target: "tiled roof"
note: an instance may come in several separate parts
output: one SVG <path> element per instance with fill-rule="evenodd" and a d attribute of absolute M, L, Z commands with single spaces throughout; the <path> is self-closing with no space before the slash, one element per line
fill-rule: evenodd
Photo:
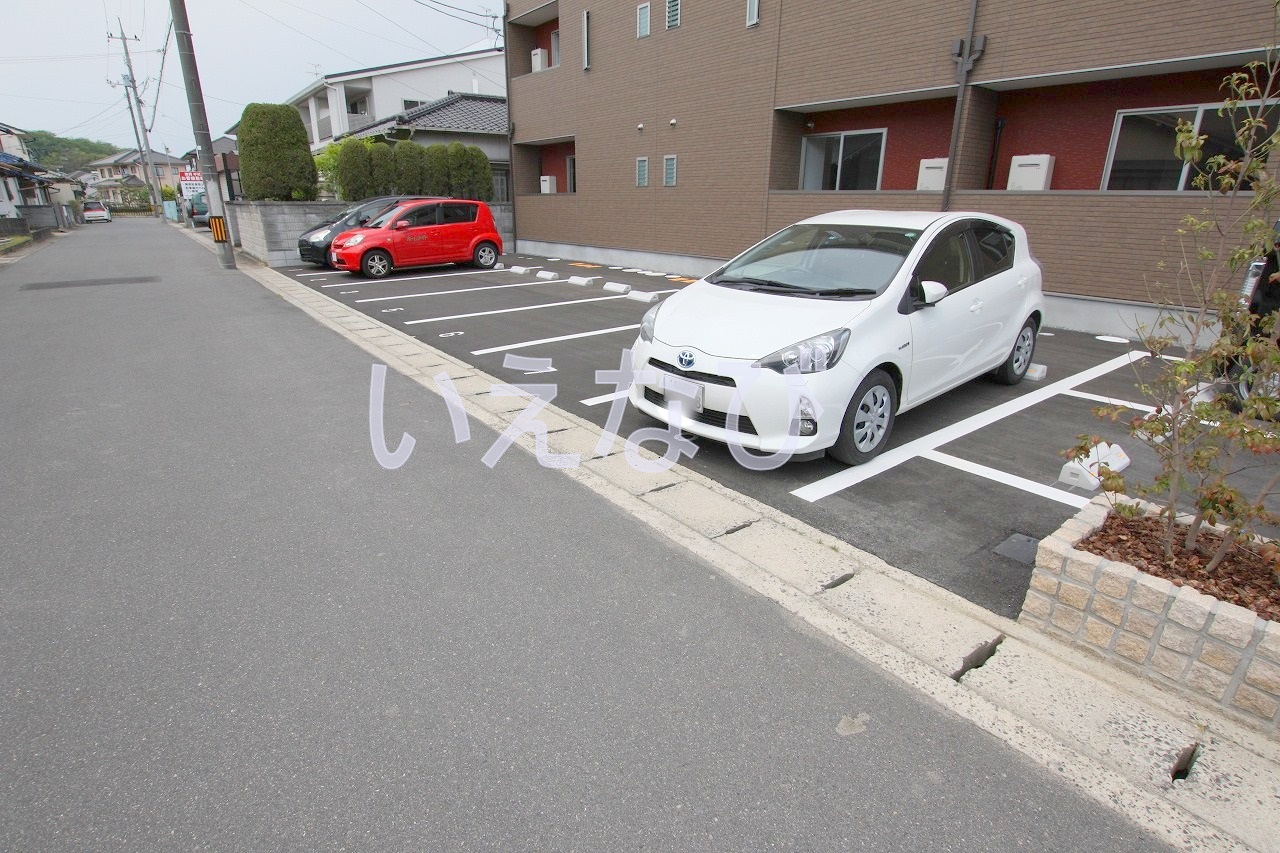
<path fill-rule="evenodd" d="M 359 139 L 379 135 L 398 129 L 507 135 L 508 131 L 507 102 L 505 96 L 471 94 L 451 92 L 444 98 L 377 122 L 348 135 Z"/>
<path fill-rule="evenodd" d="M 115 154 L 93 161 L 86 166 L 89 168 L 116 165 L 140 163 L 141 157 L 138 149 L 132 149 Z M 182 165 L 184 161 L 170 155 L 152 150 L 150 153 L 153 164 L 166 165 Z"/>

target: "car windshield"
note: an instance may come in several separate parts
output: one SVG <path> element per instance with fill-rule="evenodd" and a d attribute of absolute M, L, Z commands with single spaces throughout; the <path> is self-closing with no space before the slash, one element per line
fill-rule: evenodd
<path fill-rule="evenodd" d="M 788 227 L 731 261 L 706 280 L 717 285 L 803 297 L 834 298 L 872 297 L 882 292 L 894 278 L 919 237 L 919 231 L 881 226 L 803 223 Z"/>
<path fill-rule="evenodd" d="M 405 205 L 399 204 L 394 204 L 376 217 L 368 222 L 365 227 L 372 228 L 379 228 L 385 226 L 394 219 L 396 214 L 404 209 Z"/>

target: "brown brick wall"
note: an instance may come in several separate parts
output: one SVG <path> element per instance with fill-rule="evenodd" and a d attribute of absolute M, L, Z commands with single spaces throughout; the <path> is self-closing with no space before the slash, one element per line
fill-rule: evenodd
<path fill-rule="evenodd" d="M 764 3 L 759 27 L 745 27 L 745 0 L 687 0 L 680 28 L 665 30 L 662 2 L 653 2 L 651 36 L 636 39 L 634 0 L 560 0 L 561 66 L 538 74 L 525 73 L 533 28 L 509 27 L 516 231 L 522 239 L 728 258 L 772 230 L 815 212 L 853 207 L 938 209 L 939 193 L 803 193 L 796 191 L 804 115 L 777 111 L 776 107 L 919 89 L 954 86 L 950 44 L 967 26 L 969 2 L 809 0 L 805 3 Z M 1003 94 L 974 90 L 965 113 L 953 209 L 987 210 L 1024 222 L 1045 268 L 1046 290 L 1146 302 L 1145 278 L 1169 251 L 1159 248 L 1183 214 L 1199 206 L 1195 197 L 1085 192 L 1017 195 L 974 191 L 985 186 L 993 126 Z M 981 0 L 978 31 L 989 36 L 987 52 L 974 71 L 974 80 L 1156 60 L 1257 47 L 1270 37 L 1271 5 L 1264 0 L 1106 3 L 1089 0 L 1080 5 Z M 576 145 L 578 192 L 570 198 L 537 196 L 537 145 L 566 140 Z M 581 10 L 591 10 L 592 68 L 581 69 Z M 679 157 L 678 186 L 662 187 L 662 157 L 670 153 Z M 650 187 L 634 187 L 635 158 L 650 158 Z M 542 4 L 538 0 L 520 0 L 509 7 L 513 18 Z M 1012 125 L 999 154 L 1051 152 L 1012 150 L 1017 135 Z M 1100 121 L 1109 139 L 1111 111 Z"/>

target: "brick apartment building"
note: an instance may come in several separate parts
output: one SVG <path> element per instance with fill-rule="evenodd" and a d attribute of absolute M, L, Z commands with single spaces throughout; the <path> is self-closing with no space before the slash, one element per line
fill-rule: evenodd
<path fill-rule="evenodd" d="M 1053 299 L 1054 326 L 1120 331 L 1142 313 L 1159 260 L 1172 258 L 1171 238 L 1181 217 L 1201 206 L 1173 152 L 1173 126 L 1179 116 L 1193 119 L 1214 145 L 1230 145 L 1231 131 L 1216 113 L 1224 75 L 1264 55 L 1262 46 L 1278 42 L 1273 5 L 1265 0 L 1128 0 L 1085 0 L 1072 4 L 1034 0 L 806 0 L 511 0 L 505 25 L 518 248 L 699 274 L 795 219 L 838 208 L 942 209 L 983 211 L 1013 218 L 1027 227 Z M 963 86 L 958 81 L 957 42 L 983 48 Z M 944 159 L 953 162 L 950 193 L 943 191 Z M 952 145 L 957 100 L 963 105 Z"/>

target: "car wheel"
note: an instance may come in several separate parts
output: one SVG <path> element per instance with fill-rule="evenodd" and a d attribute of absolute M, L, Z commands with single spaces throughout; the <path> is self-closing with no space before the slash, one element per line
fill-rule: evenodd
<path fill-rule="evenodd" d="M 1228 409 L 1237 414 L 1243 411 L 1245 402 L 1255 395 L 1280 396 L 1280 377 L 1271 376 L 1261 381 L 1251 372 L 1239 364 L 1233 364 L 1228 371 L 1229 390 L 1226 392 Z"/>
<path fill-rule="evenodd" d="M 390 254 L 379 249 L 370 251 L 363 256 L 361 263 L 361 270 L 364 275 L 371 278 L 383 278 L 391 271 L 392 265 Z"/>
<path fill-rule="evenodd" d="M 489 269 L 495 266 L 498 256 L 497 248 L 492 243 L 484 242 L 476 247 L 473 254 L 473 264 L 482 269 Z"/>
<path fill-rule="evenodd" d="M 897 388 L 891 377 L 883 370 L 875 369 L 865 378 L 856 391 L 845 414 L 838 439 L 828 450 L 828 454 L 838 461 L 850 465 L 862 464 L 877 456 L 886 446 L 893 427 L 898 400 Z"/>
<path fill-rule="evenodd" d="M 994 375 L 997 382 L 1007 385 L 1015 385 L 1022 380 L 1031 364 L 1035 349 L 1037 331 L 1035 321 L 1029 318 L 1020 330 L 1010 353 L 1005 362 L 996 370 Z"/>

